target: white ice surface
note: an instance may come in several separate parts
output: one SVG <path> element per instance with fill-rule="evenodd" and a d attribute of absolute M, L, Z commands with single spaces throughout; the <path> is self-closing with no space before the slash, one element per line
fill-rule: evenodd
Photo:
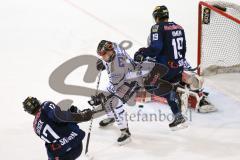
<path fill-rule="evenodd" d="M 182 1 L 176 0 L 163 0 L 159 1 L 151 0 L 136 1 L 138 0 L 123 0 L 119 1 L 103 0 L 99 1 L 95 0 L 43 0 L 39 1 L 29 0 L 10 0 L 0 2 L 0 66 L 1 80 L 0 87 L 1 91 L 0 142 L 0 159 L 9 160 L 19 159 L 24 160 L 40 160 L 47 159 L 43 141 L 34 134 L 32 126 L 33 117 L 25 113 L 22 108 L 22 101 L 27 95 L 35 96 L 42 100 L 50 100 L 57 102 L 67 98 L 74 100 L 74 104 L 83 108 L 89 107 L 87 103 L 88 98 L 75 95 L 65 95 L 52 90 L 48 83 L 49 77 L 53 70 L 66 61 L 76 56 L 88 54 L 94 56 L 97 44 L 102 38 L 120 42 L 125 39 L 133 41 L 133 47 L 127 51 L 132 56 L 139 47 L 145 46 L 147 37 L 153 22 L 151 14 L 154 6 L 164 4 L 168 6 L 171 19 L 184 27 L 186 32 L 188 49 L 187 56 L 194 66 L 196 62 L 197 34 L 197 14 L 198 0 L 186 0 Z M 210 92 L 209 98 L 218 109 L 217 113 L 203 114 L 192 113 L 192 120 L 188 129 L 175 132 L 170 131 L 168 127 L 168 121 L 158 122 L 142 122 L 130 121 L 129 124 L 132 135 L 132 142 L 125 146 L 119 147 L 115 142 L 120 133 L 114 125 L 105 130 L 98 128 L 98 118 L 94 123 L 89 150 L 96 160 L 121 160 L 125 159 L 138 160 L 155 160 L 159 159 L 166 160 L 182 159 L 191 160 L 240 160 L 239 150 L 240 146 L 240 116 L 239 75 L 233 79 L 228 80 L 223 76 L 216 76 L 218 82 L 207 81 L 206 90 Z M 85 86 L 94 88 L 96 83 L 86 83 L 82 80 L 86 67 L 81 67 L 71 73 L 65 83 Z M 166 114 L 170 113 L 169 107 L 153 103 L 145 104 L 143 109 L 144 113 L 157 113 L 159 109 Z M 138 107 L 126 107 L 129 113 L 138 113 Z M 105 88 L 106 74 L 103 74 L 101 88 Z M 87 131 L 89 123 L 84 123 L 79 126 Z M 231 0 L 231 1 L 239 4 L 239 0 Z"/>

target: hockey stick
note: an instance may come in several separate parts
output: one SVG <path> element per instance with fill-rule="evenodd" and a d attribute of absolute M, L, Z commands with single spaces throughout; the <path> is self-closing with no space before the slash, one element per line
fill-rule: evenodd
<path fill-rule="evenodd" d="M 89 131 L 88 132 L 86 145 L 85 152 L 86 157 L 87 156 L 89 145 L 91 133 L 93 121 L 93 116 L 92 116 L 89 127 Z M 98 94 L 99 87 L 101 76 L 101 71 L 98 76 L 97 84 L 95 96 L 96 95 Z M 93 110 L 95 110 L 95 107 L 93 107 Z"/>
<path fill-rule="evenodd" d="M 193 72 L 199 69 L 200 67 L 200 65 L 199 65 L 194 68 L 187 68 L 183 69 L 186 71 L 190 71 Z M 150 57 L 148 57 L 145 59 L 149 62 L 157 63 L 155 59 Z"/>

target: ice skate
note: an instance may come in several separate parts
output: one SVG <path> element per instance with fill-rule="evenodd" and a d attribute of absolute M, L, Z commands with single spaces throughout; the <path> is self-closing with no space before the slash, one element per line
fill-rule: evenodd
<path fill-rule="evenodd" d="M 180 115 L 176 115 L 175 118 L 173 122 L 169 124 L 169 126 L 173 132 L 174 131 L 181 129 L 187 128 L 188 126 L 186 122 L 186 119 L 181 115 L 183 114 L 178 114 Z"/>
<path fill-rule="evenodd" d="M 124 129 L 121 129 L 121 135 L 120 136 L 117 140 L 117 141 L 120 146 L 128 143 L 132 140 L 131 139 L 130 136 L 131 138 L 131 133 L 130 133 L 128 128 Z"/>

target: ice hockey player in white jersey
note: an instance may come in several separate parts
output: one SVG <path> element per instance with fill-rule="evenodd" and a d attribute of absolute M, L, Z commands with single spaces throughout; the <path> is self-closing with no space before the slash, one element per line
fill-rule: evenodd
<path fill-rule="evenodd" d="M 102 60 L 99 59 L 97 63 L 97 69 L 102 71 L 106 69 L 109 77 L 109 85 L 107 88 L 107 92 L 101 93 L 95 96 L 92 96 L 91 98 L 90 104 L 96 106 L 104 102 L 104 108 L 107 114 L 108 118 L 104 119 L 99 123 L 100 127 L 104 127 L 117 121 L 117 125 L 121 132 L 121 134 L 117 141 L 120 145 L 127 143 L 130 139 L 131 134 L 129 130 L 127 119 L 125 115 L 124 105 L 132 96 L 139 87 L 138 83 L 135 81 L 128 81 L 126 77 L 129 71 L 134 70 L 136 66 L 132 61 L 128 54 L 126 53 L 124 49 L 120 48 L 117 44 L 110 42 L 111 41 L 102 40 L 97 47 L 97 51 L 98 55 L 102 57 Z M 130 63 L 127 62 L 130 61 Z"/>
<path fill-rule="evenodd" d="M 150 62 L 151 63 L 144 63 L 140 64 L 136 62 L 127 54 L 125 50 L 115 43 L 106 40 L 102 40 L 99 44 L 97 48 L 97 52 L 100 57 L 101 55 L 102 61 L 100 58 L 97 62 L 97 70 L 101 71 L 106 70 L 108 74 L 109 78 L 109 85 L 107 88 L 107 92 L 101 93 L 95 96 L 92 96 L 89 102 L 90 105 L 98 106 L 100 104 L 103 106 L 107 114 L 108 118 L 103 120 L 98 124 L 102 127 L 104 127 L 115 122 L 117 122 L 118 127 L 121 131 L 121 135 L 117 140 L 120 145 L 124 144 L 130 140 L 131 135 L 128 126 L 127 118 L 123 107 L 125 103 L 135 102 L 135 97 L 137 90 L 141 88 L 145 88 L 149 92 L 156 95 L 160 96 L 169 92 L 172 90 L 172 85 L 168 82 L 160 79 L 168 72 L 168 68 L 163 65 Z M 134 71 L 143 71 L 141 70 L 150 71 L 145 74 L 140 74 L 135 77 L 130 77 Z"/>

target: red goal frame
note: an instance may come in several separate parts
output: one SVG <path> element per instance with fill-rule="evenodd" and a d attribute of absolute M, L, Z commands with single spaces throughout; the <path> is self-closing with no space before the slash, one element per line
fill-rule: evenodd
<path fill-rule="evenodd" d="M 232 20 L 233 21 L 239 24 L 240 24 L 240 19 L 238 19 L 223 11 L 215 7 L 210 4 L 209 4 L 206 2 L 201 1 L 199 2 L 198 13 L 198 45 L 197 52 L 198 58 L 197 56 L 197 61 L 198 67 L 201 63 L 201 44 L 202 38 L 201 40 L 202 28 L 202 10 L 203 6 L 206 7 L 207 7 L 212 10 L 225 17 Z M 198 74 L 200 74 L 200 67 L 198 70 Z"/>

